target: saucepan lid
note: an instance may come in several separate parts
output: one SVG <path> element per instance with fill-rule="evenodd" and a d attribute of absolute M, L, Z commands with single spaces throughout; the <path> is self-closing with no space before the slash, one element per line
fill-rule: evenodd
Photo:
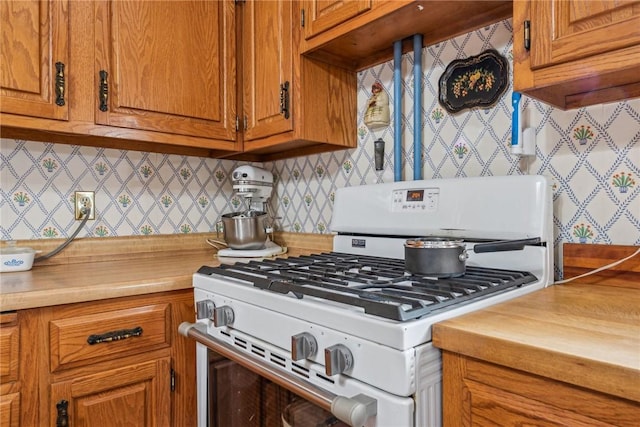
<path fill-rule="evenodd" d="M 464 247 L 465 245 L 463 240 L 455 239 L 432 237 L 422 238 L 409 239 L 405 241 L 405 247 L 414 248 L 453 248 Z"/>

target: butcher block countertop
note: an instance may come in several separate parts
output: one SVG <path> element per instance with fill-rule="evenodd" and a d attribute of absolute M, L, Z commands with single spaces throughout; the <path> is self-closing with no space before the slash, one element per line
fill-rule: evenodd
<path fill-rule="evenodd" d="M 191 288 L 193 275 L 202 265 L 213 266 L 221 265 L 215 254 L 216 250 L 204 242 L 208 238 L 216 238 L 205 234 L 189 235 L 79 239 L 59 254 L 49 260 L 37 264 L 29 271 L 0 274 L 0 312 L 145 294 Z M 278 243 L 287 247 L 287 255 L 295 256 L 331 250 L 331 235 L 308 235 L 296 233 L 278 233 L 275 239 Z M 41 241 L 21 241 L 18 246 L 28 246 L 47 253 L 61 242 Z"/>
<path fill-rule="evenodd" d="M 437 324 L 433 330 L 433 344 L 441 349 L 616 396 L 640 402 L 640 254 L 601 275 L 550 287 L 491 307 Z M 563 254 L 565 278 L 574 277 L 566 271 L 578 273 L 593 269 L 632 253 L 638 248 L 630 246 L 583 245 L 565 245 Z"/>

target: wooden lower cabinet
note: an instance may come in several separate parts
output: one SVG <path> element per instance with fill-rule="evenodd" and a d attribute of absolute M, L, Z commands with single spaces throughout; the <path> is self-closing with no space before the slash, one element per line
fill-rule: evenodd
<path fill-rule="evenodd" d="M 456 354 L 444 350 L 443 355 L 443 426 L 536 426 L 540 427 L 553 426 L 637 426 L 640 414 L 640 403 L 615 397 L 591 390 Z"/>
<path fill-rule="evenodd" d="M 131 426 L 142 427 L 197 426 L 195 342 L 179 335 L 177 329 L 181 322 L 194 320 L 195 314 L 192 289 L 184 290 L 24 310 L 0 315 L 2 353 L 0 393 L 0 426 L 45 426 L 60 425 L 92 427 Z M 19 355 L 19 363 L 6 362 L 5 355 Z"/>
<path fill-rule="evenodd" d="M 50 425 L 56 425 L 57 420 L 64 417 L 72 422 L 67 425 L 94 427 L 115 427 L 128 425 L 141 427 L 164 426 L 171 426 L 171 401 L 170 376 L 171 362 L 169 357 L 134 365 L 131 365 L 94 374 L 51 384 L 51 401 L 56 405 L 56 411 L 52 413 Z"/>
<path fill-rule="evenodd" d="M 21 398 L 20 389 L 20 384 L 18 380 L 19 371 L 18 367 L 20 354 L 19 349 L 19 327 L 17 323 L 17 313 L 2 313 L 0 316 L 0 427 L 15 427 L 19 426 L 20 412 L 20 402 Z"/>

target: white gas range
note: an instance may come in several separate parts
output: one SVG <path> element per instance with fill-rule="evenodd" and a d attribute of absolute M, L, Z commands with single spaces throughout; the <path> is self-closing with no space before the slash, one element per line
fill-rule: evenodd
<path fill-rule="evenodd" d="M 431 326 L 436 322 L 535 291 L 553 283 L 552 191 L 549 182 L 542 176 L 508 176 L 415 181 L 342 188 L 336 194 L 331 230 L 336 233 L 332 253 L 258 261 L 217 267 L 202 267 L 193 277 L 198 322 L 181 325 L 181 332 L 198 340 L 198 350 L 200 427 L 207 426 L 207 398 L 206 359 L 209 348 L 280 384 L 333 413 L 339 419 L 351 425 L 382 426 L 436 426 L 441 424 L 441 375 L 440 352 L 431 345 Z M 409 238 L 432 236 L 464 239 L 468 255 L 464 275 L 455 277 L 425 277 L 405 272 L 404 243 Z M 477 242 L 534 238 L 539 238 L 540 243 L 505 252 L 474 253 L 472 249 Z"/>

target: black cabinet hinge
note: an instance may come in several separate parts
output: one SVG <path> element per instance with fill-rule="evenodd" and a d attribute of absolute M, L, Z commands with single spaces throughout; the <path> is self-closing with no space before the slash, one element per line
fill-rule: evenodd
<path fill-rule="evenodd" d="M 289 119 L 290 115 L 290 108 L 289 89 L 290 85 L 289 81 L 286 81 L 280 85 L 280 112 L 284 117 L 285 119 Z"/>
<path fill-rule="evenodd" d="M 531 41 L 530 32 L 530 20 L 525 20 L 524 23 L 524 47 L 527 51 L 530 50 Z"/>
<path fill-rule="evenodd" d="M 175 390 L 175 384 L 176 380 L 175 371 L 176 370 L 172 369 L 170 371 L 170 388 L 171 392 L 174 392 Z"/>
<path fill-rule="evenodd" d="M 305 10 L 303 9 L 301 9 L 301 27 L 305 28 Z"/>

